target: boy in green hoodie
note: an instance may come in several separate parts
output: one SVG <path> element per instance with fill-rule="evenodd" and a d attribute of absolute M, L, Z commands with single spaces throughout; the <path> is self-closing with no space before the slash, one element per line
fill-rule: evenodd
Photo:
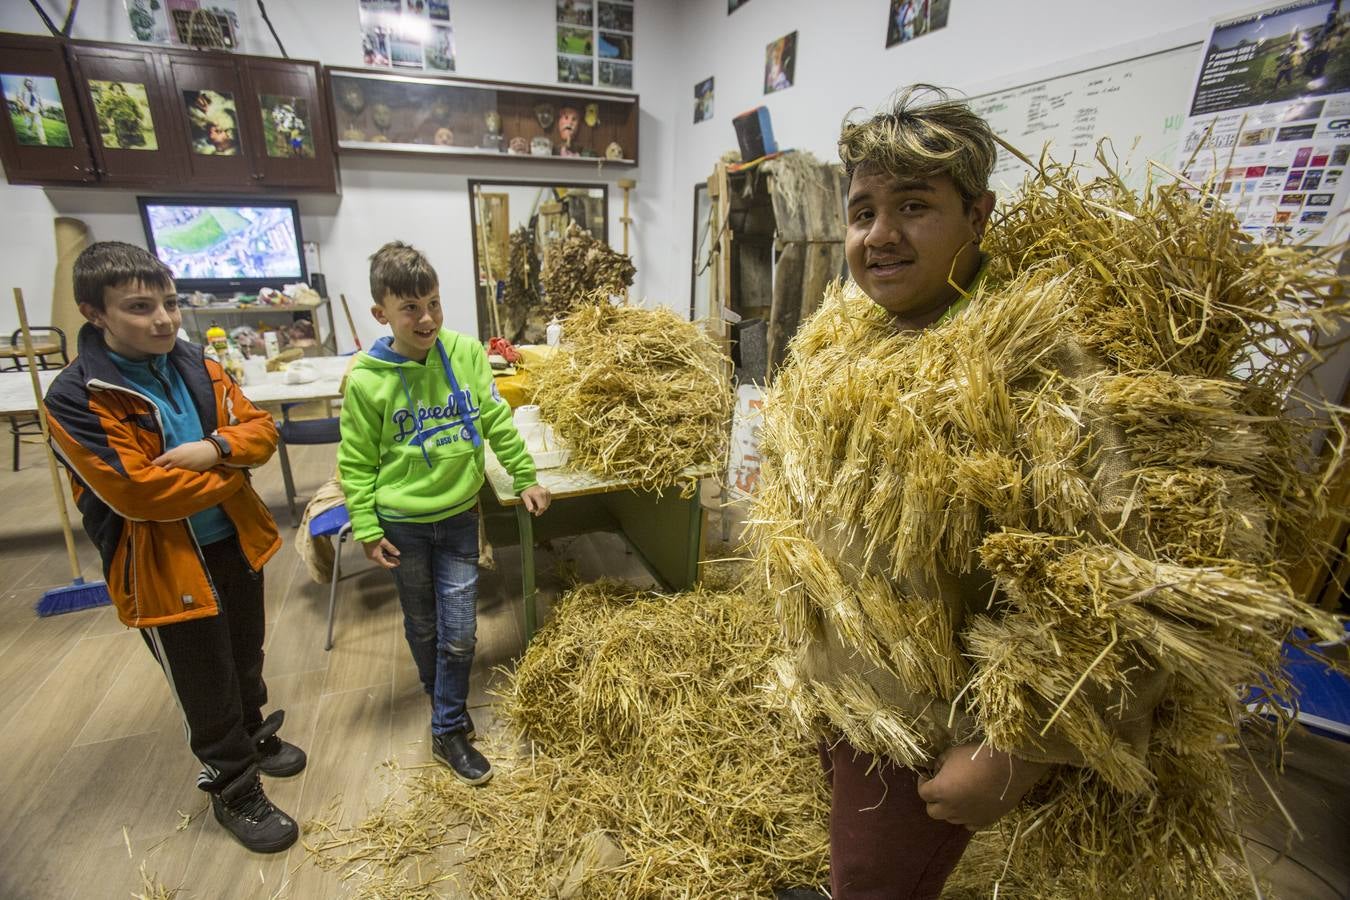
<path fill-rule="evenodd" d="M 359 356 L 348 378 L 342 411 L 338 466 L 355 537 L 372 561 L 394 572 L 404 616 L 405 633 L 425 689 L 432 698 L 432 754 L 466 784 L 479 785 L 491 779 L 491 764 L 469 741 L 473 730 L 465 705 L 475 644 L 478 547 L 477 497 L 484 480 L 484 436 L 510 475 L 526 509 L 536 516 L 546 510 L 552 497 L 537 481 L 533 462 L 512 421 L 512 412 L 495 387 L 485 351 L 479 341 L 444 328 L 437 274 L 421 251 L 398 241 L 386 244 L 371 257 L 372 316 L 393 331 Z"/>

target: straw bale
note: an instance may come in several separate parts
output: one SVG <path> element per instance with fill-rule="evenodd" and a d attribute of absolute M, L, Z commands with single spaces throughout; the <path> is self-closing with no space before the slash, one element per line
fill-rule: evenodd
<path fill-rule="evenodd" d="M 312 827 L 307 843 L 325 864 L 340 866 L 368 896 L 427 896 L 448 876 L 463 895 L 472 897 L 729 898 L 766 896 L 775 885 L 820 884 L 825 877 L 828 839 L 824 781 L 814 747 L 800 738 L 763 685 L 781 642 L 766 603 L 735 591 L 660 595 L 606 583 L 578 588 L 563 597 L 552 620 L 539 632 L 503 692 L 509 721 L 532 741 L 531 749 L 511 755 L 501 746 L 488 747 L 498 772 L 484 789 L 466 788 L 438 767 L 420 771 L 403 792 L 354 829 Z M 453 870 L 435 854 L 453 846 L 463 851 L 463 861 Z"/>
<path fill-rule="evenodd" d="M 1248 716 L 1237 700 L 1247 685 L 1260 685 L 1262 710 L 1276 715 L 1290 688 L 1279 669 L 1281 644 L 1295 625 L 1324 640 L 1336 636 L 1339 623 L 1296 598 L 1285 576 L 1302 555 L 1319 549 L 1312 523 L 1327 512 L 1327 481 L 1343 460 L 1346 410 L 1292 391 L 1315 353 L 1309 335 L 1346 314 L 1328 252 L 1252 243 L 1222 205 L 1167 182 L 1133 194 L 1114 173 L 1082 185 L 1073 170 L 1043 160 L 1042 169 L 1001 212 L 983 241 L 987 272 L 965 311 L 932 330 L 903 332 L 851 282 L 835 285 L 798 335 L 766 398 L 761 430 L 762 469 L 748 534 L 760 576 L 772 593 L 788 647 L 773 667 L 775 686 L 804 729 L 834 734 L 907 765 L 924 765 L 946 747 L 972 739 L 1058 766 L 999 826 L 1003 858 L 979 874 L 981 897 L 998 885 L 1027 896 L 1240 896 L 1250 890 L 1229 864 L 1241 856 L 1232 810 L 1234 749 Z M 1331 451 L 1318 463 L 1308 458 L 1309 408 L 1331 416 Z"/>
<path fill-rule="evenodd" d="M 602 300 L 577 307 L 565 321 L 563 351 L 531 370 L 541 415 L 572 448 L 571 464 L 602 476 L 637 480 L 645 488 L 660 491 L 677 484 L 689 492 L 696 483 L 685 470 L 721 461 L 729 441 L 732 395 L 726 376 L 725 357 L 704 331 L 663 308 L 616 306 Z"/>
<path fill-rule="evenodd" d="M 542 282 L 545 311 L 549 317 L 566 315 L 573 307 L 598 294 L 602 298 L 621 294 L 632 285 L 636 270 L 630 257 L 615 251 L 574 222 L 569 226 L 564 238 L 550 248 L 542 268 Z"/>

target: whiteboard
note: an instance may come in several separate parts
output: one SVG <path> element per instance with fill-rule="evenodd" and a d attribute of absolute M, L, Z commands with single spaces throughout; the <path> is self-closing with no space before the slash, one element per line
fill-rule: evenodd
<path fill-rule="evenodd" d="M 1048 141 L 1054 161 L 1066 163 L 1073 159 L 1088 164 L 1086 178 L 1102 172 L 1094 157 L 1098 140 L 1109 137 L 1120 163 L 1116 167 L 1132 187 L 1142 187 L 1146 174 L 1146 164 L 1151 158 L 1171 168 L 1175 165 L 1203 42 L 1198 42 L 971 97 L 970 107 L 989 122 L 995 133 L 1034 161 Z M 1029 171 L 1023 163 L 1001 147 L 990 185 L 1000 194 L 1015 188 Z"/>

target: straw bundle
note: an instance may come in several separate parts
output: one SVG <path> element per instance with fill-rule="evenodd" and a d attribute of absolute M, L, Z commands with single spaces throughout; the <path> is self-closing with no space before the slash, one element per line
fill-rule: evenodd
<path fill-rule="evenodd" d="M 534 743 L 534 753 L 498 763 L 495 779 L 482 790 L 464 788 L 442 771 L 419 774 L 409 785 L 408 800 L 391 800 L 360 828 L 334 832 L 309 846 L 363 881 L 363 896 L 433 896 L 437 883 L 451 877 L 464 895 L 473 897 L 722 898 L 766 896 L 773 885 L 818 884 L 824 877 L 827 849 L 824 783 L 814 751 L 796 736 L 762 687 L 771 657 L 782 650 L 769 611 L 738 593 L 703 591 L 664 596 L 601 583 L 571 591 L 531 645 L 505 692 L 508 716 Z M 463 847 L 465 858 L 452 876 L 431 864 L 414 864 L 453 843 Z"/>
<path fill-rule="evenodd" d="M 801 329 L 766 401 L 760 440 L 764 460 L 750 540 L 773 592 L 791 652 L 774 667 L 801 726 L 840 732 L 857 747 L 918 767 L 949 746 L 974 741 L 1059 766 L 1001 824 L 1010 848 L 997 876 L 1035 896 L 1057 896 L 1052 885 L 1079 884 L 1115 896 L 1231 896 L 1224 860 L 1237 857 L 1230 753 L 1243 718 L 1241 686 L 1265 683 L 1268 698 L 1290 692 L 1279 670 L 1280 643 L 1295 624 L 1334 639 L 1338 623 L 1297 600 L 1284 577 L 1289 564 L 1317 544 L 1308 528 L 1326 509 L 1326 470 L 1307 464 L 1307 427 L 1282 407 L 1308 359 L 1310 329 L 1346 312 L 1330 302 L 1339 285 L 1325 255 L 1247 242 L 1231 214 L 1170 184 L 1132 194 L 1114 174 L 1082 186 L 1070 169 L 1048 165 L 1015 199 L 985 240 L 989 273 L 964 314 L 922 333 L 897 333 L 886 314 L 850 283 L 830 290 L 819 313 Z M 1327 465 L 1340 466 L 1344 448 L 1336 446 Z"/>
<path fill-rule="evenodd" d="M 622 295 L 632 284 L 636 270 L 629 257 L 614 250 L 574 222 L 569 226 L 563 239 L 548 250 L 542 271 L 542 283 L 547 316 L 564 316 L 577 304 L 594 295 L 606 298 L 612 295 Z"/>
<path fill-rule="evenodd" d="M 721 460 L 728 444 L 732 399 L 720 351 L 702 330 L 664 308 L 620 307 L 603 300 L 578 307 L 565 321 L 563 350 L 531 370 L 541 415 L 572 448 L 571 464 L 602 476 L 636 480 L 646 489 L 661 491 L 678 483 L 690 491 L 696 483 L 685 470 Z"/>

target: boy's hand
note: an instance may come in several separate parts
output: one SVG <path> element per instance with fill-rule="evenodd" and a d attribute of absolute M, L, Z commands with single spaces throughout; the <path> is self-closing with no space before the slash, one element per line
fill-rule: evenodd
<path fill-rule="evenodd" d="M 937 759 L 937 773 L 931 778 L 919 777 L 917 794 L 927 803 L 927 812 L 930 817 L 975 829 L 992 824 L 1013 808 L 1050 768 L 1050 764 L 1031 762 L 980 744 L 965 744 L 950 748 Z"/>
<path fill-rule="evenodd" d="M 551 494 L 549 490 L 541 485 L 537 484 L 523 490 L 520 497 L 527 511 L 536 516 L 541 514 L 551 505 Z"/>
<path fill-rule="evenodd" d="M 198 472 L 208 471 L 218 465 L 221 461 L 220 453 L 212 441 L 200 440 L 178 445 L 162 454 L 154 460 L 153 464 L 166 469 L 180 468 Z"/>
<path fill-rule="evenodd" d="M 400 551 L 386 538 L 382 537 L 375 541 L 363 542 L 362 546 L 366 556 L 372 561 L 384 568 L 391 569 L 398 567 Z"/>

